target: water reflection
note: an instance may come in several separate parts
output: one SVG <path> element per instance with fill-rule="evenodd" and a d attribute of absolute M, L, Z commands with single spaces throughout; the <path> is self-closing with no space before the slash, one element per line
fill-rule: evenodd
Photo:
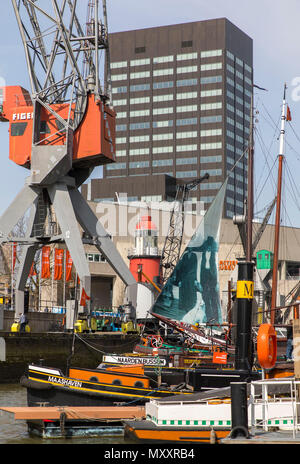
<path fill-rule="evenodd" d="M 0 444 L 80 444 L 104 444 L 108 445 L 113 444 L 132 443 L 124 440 L 123 437 L 88 438 L 46 439 L 30 436 L 28 433 L 26 421 L 13 419 L 15 415 L 0 411 Z M 0 383 L 0 406 L 27 406 L 26 395 L 26 389 L 17 384 L 1 385 Z"/>

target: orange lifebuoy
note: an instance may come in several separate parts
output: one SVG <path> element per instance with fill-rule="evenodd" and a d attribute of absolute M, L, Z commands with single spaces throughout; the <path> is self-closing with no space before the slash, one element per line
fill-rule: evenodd
<path fill-rule="evenodd" d="M 277 355 L 277 342 L 276 333 L 274 327 L 270 324 L 265 323 L 260 325 L 258 332 L 257 339 L 257 352 L 258 360 L 261 366 L 262 367 L 268 369 L 274 367 L 276 361 Z"/>

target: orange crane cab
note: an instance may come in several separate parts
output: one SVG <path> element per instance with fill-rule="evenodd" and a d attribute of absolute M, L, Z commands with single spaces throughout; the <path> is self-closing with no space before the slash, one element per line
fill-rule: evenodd
<path fill-rule="evenodd" d="M 87 103 L 84 115 L 79 125 L 74 131 L 73 146 L 73 165 L 80 163 L 80 167 L 101 165 L 115 161 L 115 111 L 99 99 L 97 101 L 94 94 L 90 93 L 87 96 Z M 2 88 L 3 102 L 0 108 L 0 121 L 9 123 L 9 159 L 19 165 L 30 169 L 31 160 L 34 108 L 29 92 L 20 86 L 7 86 Z M 40 121 L 40 145 L 62 145 L 66 143 L 66 138 L 62 123 L 42 106 Z M 52 109 L 63 119 L 67 120 L 69 111 L 69 105 L 65 103 L 52 105 Z"/>

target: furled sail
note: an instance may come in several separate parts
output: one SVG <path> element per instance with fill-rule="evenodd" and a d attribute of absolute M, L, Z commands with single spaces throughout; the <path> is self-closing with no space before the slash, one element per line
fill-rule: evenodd
<path fill-rule="evenodd" d="M 203 218 L 196 231 L 185 249 L 172 274 L 159 295 L 151 310 L 154 313 L 172 319 L 192 324 L 199 323 L 221 323 L 222 319 L 219 289 L 219 278 L 217 265 L 218 259 L 220 224 L 221 220 L 227 181 L 225 181 Z"/>

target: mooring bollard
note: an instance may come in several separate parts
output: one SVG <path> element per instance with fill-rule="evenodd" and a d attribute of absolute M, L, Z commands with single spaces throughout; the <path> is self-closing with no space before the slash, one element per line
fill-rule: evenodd
<path fill-rule="evenodd" d="M 230 384 L 231 388 L 231 427 L 230 438 L 235 438 L 240 437 L 249 438 L 248 421 L 248 416 L 247 393 L 247 382 L 235 382 Z"/>

